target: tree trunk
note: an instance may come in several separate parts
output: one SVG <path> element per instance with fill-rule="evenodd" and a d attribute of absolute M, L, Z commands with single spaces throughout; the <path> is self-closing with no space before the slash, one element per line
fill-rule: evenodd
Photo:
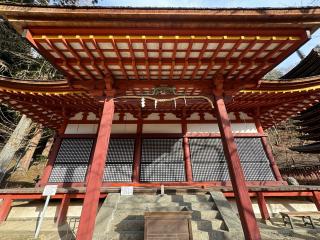
<path fill-rule="evenodd" d="M 27 115 L 22 115 L 22 116 L 19 122 L 14 131 L 6 143 L 2 150 L 0 154 L 0 183 L 1 183 L 5 175 L 7 166 L 14 157 L 15 153 L 20 149 L 23 143 L 24 138 L 28 133 L 30 130 L 30 126 L 32 122 L 33 121 L 25 116 Z"/>
<path fill-rule="evenodd" d="M 43 150 L 41 155 L 45 157 L 48 157 L 51 149 L 53 145 L 54 139 L 54 137 L 50 137 L 47 141 L 45 148 Z"/>
<path fill-rule="evenodd" d="M 19 169 L 26 171 L 28 170 L 33 156 L 36 149 L 41 138 L 42 132 L 43 134 L 43 129 L 41 125 L 41 124 L 36 128 L 34 136 L 32 138 L 29 143 L 26 151 L 22 158 L 20 159 L 19 164 Z"/>

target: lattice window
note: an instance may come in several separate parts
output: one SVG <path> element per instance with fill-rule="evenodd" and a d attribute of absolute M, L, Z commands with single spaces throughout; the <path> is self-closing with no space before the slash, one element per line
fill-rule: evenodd
<path fill-rule="evenodd" d="M 53 183 L 56 182 L 66 182 L 64 183 L 71 182 L 84 182 L 86 174 L 87 168 L 87 164 L 55 164 L 53 169 L 52 170 L 49 180 L 49 182 Z"/>
<path fill-rule="evenodd" d="M 83 182 L 85 179 L 87 169 L 90 158 L 92 148 L 94 140 L 92 139 L 75 139 L 63 139 L 52 170 L 49 180 L 49 182 Z"/>
<path fill-rule="evenodd" d="M 191 158 L 193 178 L 194 181 L 224 181 L 229 180 L 229 177 L 227 165 L 224 155 L 222 143 L 220 138 L 190 138 L 189 140 L 190 146 Z"/>
<path fill-rule="evenodd" d="M 108 182 L 131 182 L 132 180 L 133 156 L 134 158 L 134 147 L 135 139 L 110 139 L 109 147 L 108 150 L 108 154 L 104 171 L 103 181 Z"/>
<path fill-rule="evenodd" d="M 185 177 L 184 158 L 182 144 L 182 139 L 143 139 L 142 150 L 142 156 L 140 170 L 140 181 L 145 182 L 167 182 L 186 181 Z"/>
<path fill-rule="evenodd" d="M 224 155 L 222 142 L 220 138 L 189 138 L 190 145 L 192 169 L 194 181 L 225 181 L 230 179 L 229 176 L 226 160 Z M 242 167 L 247 181 L 271 181 L 275 180 L 273 173 L 269 165 L 269 161 L 264 151 L 261 140 L 260 138 L 234 138 L 237 145 Z"/>
<path fill-rule="evenodd" d="M 265 152 L 260 138 L 236 138 L 235 141 L 237 145 L 241 163 L 247 181 L 263 181 L 268 180 L 270 181 L 275 180 L 273 173 L 269 164 L 269 160 Z"/>

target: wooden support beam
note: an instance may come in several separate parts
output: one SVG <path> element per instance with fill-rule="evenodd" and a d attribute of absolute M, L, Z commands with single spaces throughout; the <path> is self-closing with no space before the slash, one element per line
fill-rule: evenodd
<path fill-rule="evenodd" d="M 143 121 L 141 117 L 140 117 L 137 123 L 137 129 L 135 143 L 134 157 L 133 168 L 133 174 L 132 179 L 134 183 L 136 183 L 140 182 L 140 165 L 141 159 L 142 141 L 142 135 Z"/>
<path fill-rule="evenodd" d="M 228 116 L 223 97 L 220 95 L 216 95 L 214 101 L 214 105 L 217 118 L 218 122 L 219 129 L 222 137 L 222 141 L 229 171 L 229 173 L 235 195 L 238 210 L 244 233 L 246 240 L 257 240 L 261 239 L 259 230 L 255 216 L 253 211 L 252 204 L 246 184 L 244 174 L 241 166 L 236 144 L 232 133 L 231 126 Z"/>
<path fill-rule="evenodd" d="M 261 141 L 263 145 L 264 150 L 269 160 L 270 166 L 273 171 L 275 177 L 277 181 L 283 181 L 281 174 L 276 163 L 270 146 L 268 143 L 267 138 L 266 136 L 262 136 L 261 139 Z M 258 133 L 265 135 L 260 121 L 258 117 L 255 118 L 255 123 Z"/>
<path fill-rule="evenodd" d="M 320 211 L 320 191 L 314 191 L 312 192 L 313 196 L 313 200 L 316 206 L 318 211 Z"/>
<path fill-rule="evenodd" d="M 70 202 L 70 195 L 68 194 L 64 194 L 61 200 L 61 201 L 60 205 L 58 209 L 56 221 L 58 225 L 61 225 L 65 223 L 66 222 L 67 214 Z"/>
<path fill-rule="evenodd" d="M 266 202 L 264 197 L 263 192 L 257 192 L 257 197 L 258 205 L 260 210 L 261 216 L 264 221 L 269 220 L 270 220 L 270 216 L 267 208 Z"/>
<path fill-rule="evenodd" d="M 76 239 L 79 240 L 91 240 L 93 236 L 94 229 L 99 200 L 100 193 L 100 189 L 102 185 L 105 163 L 110 139 L 111 129 L 114 112 L 114 103 L 113 99 L 109 100 L 105 100 L 99 128 L 98 135 L 94 152 L 93 157 L 92 163 L 89 175 L 88 180 L 81 216 Z"/>
<path fill-rule="evenodd" d="M 0 207 L 0 223 L 6 220 L 8 215 L 9 215 L 9 214 L 13 200 L 12 201 L 11 195 L 7 195 L 3 200 L 3 201 Z"/>
<path fill-rule="evenodd" d="M 184 119 L 182 123 L 183 142 L 184 158 L 185 163 L 186 179 L 187 182 L 191 182 L 193 181 L 192 170 L 191 159 L 190 150 L 189 139 L 187 135 L 187 123 L 185 119 Z"/>

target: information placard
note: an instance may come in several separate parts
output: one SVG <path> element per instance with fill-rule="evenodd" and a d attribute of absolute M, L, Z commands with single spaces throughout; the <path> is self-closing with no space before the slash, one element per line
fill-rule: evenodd
<path fill-rule="evenodd" d="M 129 186 L 125 186 L 121 187 L 121 195 L 133 195 L 133 187 Z"/>
<path fill-rule="evenodd" d="M 55 195 L 57 191 L 58 185 L 46 185 L 43 191 L 42 196 L 51 196 Z"/>

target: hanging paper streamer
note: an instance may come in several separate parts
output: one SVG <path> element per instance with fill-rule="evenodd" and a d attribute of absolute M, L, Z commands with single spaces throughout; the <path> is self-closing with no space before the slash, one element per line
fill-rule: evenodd
<path fill-rule="evenodd" d="M 155 108 L 157 108 L 157 103 L 160 102 L 165 102 L 174 101 L 174 105 L 176 109 L 177 105 L 176 101 L 179 99 L 183 99 L 184 101 L 185 107 L 187 104 L 187 99 L 203 99 L 207 101 L 210 104 L 211 108 L 215 108 L 211 99 L 205 96 L 179 96 L 171 98 L 163 99 L 157 99 L 153 97 L 148 96 L 144 97 L 140 96 L 120 96 L 113 99 L 139 99 L 141 104 L 142 109 L 144 106 L 145 108 L 145 100 L 147 99 L 151 101 L 152 101 L 153 99 Z"/>
<path fill-rule="evenodd" d="M 141 107 L 144 108 L 145 106 L 145 98 L 143 96 L 141 99 Z"/>

